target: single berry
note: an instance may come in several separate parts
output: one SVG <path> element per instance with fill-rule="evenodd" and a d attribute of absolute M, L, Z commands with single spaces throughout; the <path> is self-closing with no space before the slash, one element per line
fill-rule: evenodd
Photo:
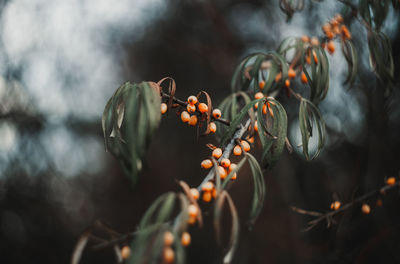
<path fill-rule="evenodd" d="M 174 262 L 175 255 L 174 250 L 170 247 L 166 247 L 163 252 L 163 256 L 164 262 L 169 264 Z"/>
<path fill-rule="evenodd" d="M 190 126 L 195 126 L 197 124 L 198 120 L 197 116 L 196 115 L 192 115 L 190 118 L 189 123 Z"/>
<path fill-rule="evenodd" d="M 214 188 L 214 184 L 212 182 L 208 181 L 209 182 L 204 183 L 202 187 L 202 190 L 205 192 L 209 192 Z"/>
<path fill-rule="evenodd" d="M 220 118 L 222 114 L 220 110 L 218 109 L 214 109 L 212 113 L 212 114 L 215 119 L 219 119 Z"/>
<path fill-rule="evenodd" d="M 187 102 L 191 105 L 195 105 L 198 101 L 197 97 L 192 95 L 193 96 L 189 96 L 187 100 Z"/>
<path fill-rule="evenodd" d="M 242 150 L 240 146 L 238 145 L 237 144 L 234 148 L 233 153 L 235 156 L 240 156 L 242 154 Z"/>
<path fill-rule="evenodd" d="M 291 68 L 289 68 L 288 73 L 288 77 L 291 79 L 295 78 L 296 74 L 296 72 Z"/>
<path fill-rule="evenodd" d="M 192 196 L 195 200 L 198 200 L 199 196 L 199 192 L 196 188 L 192 188 L 191 187 L 190 192 Z"/>
<path fill-rule="evenodd" d="M 161 103 L 161 114 L 165 114 L 167 110 L 167 105 L 165 103 Z"/>
<path fill-rule="evenodd" d="M 229 159 L 225 158 L 223 159 L 222 159 L 220 163 L 221 165 L 222 166 L 226 168 L 228 168 L 229 167 L 231 163 Z"/>
<path fill-rule="evenodd" d="M 394 185 L 396 181 L 396 178 L 394 177 L 390 177 L 386 180 L 386 184 L 389 185 Z"/>
<path fill-rule="evenodd" d="M 173 235 L 170 231 L 166 231 L 164 234 L 164 246 L 167 246 L 168 247 L 172 245 L 174 240 L 174 236 Z"/>
<path fill-rule="evenodd" d="M 241 143 L 242 146 L 244 151 L 246 152 L 250 151 L 251 148 L 248 142 L 244 140 L 242 140 Z"/>
<path fill-rule="evenodd" d="M 217 148 L 213 150 L 212 155 L 214 158 L 219 159 L 222 155 L 222 150 L 219 148 Z"/>
<path fill-rule="evenodd" d="M 220 166 L 218 166 L 218 172 L 221 179 L 225 179 L 227 175 L 227 173 L 224 167 Z"/>
<path fill-rule="evenodd" d="M 260 81 L 259 84 L 258 84 L 260 89 L 262 90 L 263 89 L 265 85 L 265 81 Z"/>
<path fill-rule="evenodd" d="M 194 105 L 188 104 L 187 107 L 187 111 L 190 113 L 194 113 L 196 110 L 196 106 Z"/>
<path fill-rule="evenodd" d="M 254 99 L 260 99 L 264 97 L 264 94 L 260 92 L 257 92 L 254 97 L 256 98 Z"/>
<path fill-rule="evenodd" d="M 301 82 L 305 84 L 309 82 L 308 81 L 306 74 L 303 72 L 302 71 L 301 78 Z"/>
<path fill-rule="evenodd" d="M 204 202 L 210 202 L 212 198 L 212 196 L 211 191 L 207 191 L 209 192 L 204 192 L 202 198 Z"/>
<path fill-rule="evenodd" d="M 123 260 L 125 260 L 129 258 L 131 254 L 131 251 L 130 247 L 125 245 L 121 250 L 121 256 Z"/>
<path fill-rule="evenodd" d="M 361 208 L 362 212 L 365 214 L 369 214 L 371 210 L 370 206 L 367 204 L 363 204 Z"/>
<path fill-rule="evenodd" d="M 191 239 L 191 237 L 189 233 L 187 232 L 183 232 L 182 234 L 181 241 L 182 245 L 186 247 L 186 246 L 190 245 Z"/>
<path fill-rule="evenodd" d="M 200 103 L 198 106 L 198 108 L 201 113 L 205 113 L 208 112 L 208 106 L 204 103 Z"/>
<path fill-rule="evenodd" d="M 190 217 L 196 217 L 198 214 L 198 207 L 192 204 L 191 203 L 188 207 L 188 213 Z"/>
<path fill-rule="evenodd" d="M 205 159 L 207 160 L 203 160 L 201 163 L 201 167 L 205 169 L 208 169 L 212 167 L 213 165 L 212 161 L 209 159 Z"/>
<path fill-rule="evenodd" d="M 209 129 L 211 133 L 215 133 L 217 129 L 216 124 L 214 122 L 210 122 L 209 125 Z"/>
<path fill-rule="evenodd" d="M 188 112 L 184 111 L 181 113 L 181 119 L 184 123 L 189 122 L 190 118 L 190 114 Z"/>

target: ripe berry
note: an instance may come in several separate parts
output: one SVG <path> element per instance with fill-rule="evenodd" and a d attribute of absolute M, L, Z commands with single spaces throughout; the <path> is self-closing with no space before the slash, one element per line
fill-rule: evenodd
<path fill-rule="evenodd" d="M 329 39 L 333 39 L 334 37 L 334 33 L 330 31 L 328 32 L 326 32 L 326 37 Z"/>
<path fill-rule="evenodd" d="M 222 166 L 226 168 L 228 168 L 231 164 L 230 160 L 226 158 L 222 159 L 220 163 L 221 165 Z"/>
<path fill-rule="evenodd" d="M 295 78 L 296 74 L 296 72 L 291 68 L 289 68 L 288 73 L 288 77 L 291 79 Z"/>
<path fill-rule="evenodd" d="M 279 82 L 280 81 L 282 77 L 282 73 L 280 71 L 275 77 L 275 82 Z"/>
<path fill-rule="evenodd" d="M 317 55 L 315 51 L 313 51 L 313 56 L 315 64 L 318 64 L 318 59 Z"/>
<path fill-rule="evenodd" d="M 326 35 L 327 32 L 331 32 L 331 26 L 328 22 L 326 25 L 325 23 L 322 27 L 322 29 Z"/>
<path fill-rule="evenodd" d="M 212 198 L 212 195 L 210 191 L 206 192 L 204 192 L 202 198 L 204 202 L 210 202 Z"/>
<path fill-rule="evenodd" d="M 167 105 L 165 103 L 161 103 L 161 114 L 162 114 L 166 113 L 167 109 Z"/>
<path fill-rule="evenodd" d="M 198 207 L 192 204 L 191 203 L 188 207 L 188 213 L 190 217 L 196 217 L 198 214 Z"/>
<path fill-rule="evenodd" d="M 209 125 L 209 129 L 211 133 L 215 133 L 217 129 L 216 124 L 214 122 L 210 122 Z"/>
<path fill-rule="evenodd" d="M 309 42 L 309 37 L 305 35 L 304 34 L 301 38 L 301 40 L 305 43 Z"/>
<path fill-rule="evenodd" d="M 342 25 L 340 29 L 343 37 L 345 39 L 351 39 L 351 34 L 348 29 L 345 25 Z"/>
<path fill-rule="evenodd" d="M 189 225 L 191 225 L 195 224 L 197 219 L 195 218 L 197 217 L 189 217 L 188 222 Z"/>
<path fill-rule="evenodd" d="M 364 214 L 369 214 L 371 210 L 370 206 L 367 204 L 363 204 L 361 209 Z"/>
<path fill-rule="evenodd" d="M 193 96 L 189 96 L 187 100 L 190 105 L 193 105 L 197 103 L 198 101 L 197 97 L 192 95 Z"/>
<path fill-rule="evenodd" d="M 202 187 L 202 190 L 205 192 L 209 192 L 214 188 L 214 184 L 213 183 L 209 181 L 209 182 L 204 183 Z"/>
<path fill-rule="evenodd" d="M 383 203 L 382 200 L 383 199 L 379 199 L 376 201 L 376 205 L 379 207 L 381 207 Z"/>
<path fill-rule="evenodd" d="M 260 81 L 259 84 L 258 84 L 260 89 L 262 90 L 263 89 L 265 85 L 265 81 Z"/>
<path fill-rule="evenodd" d="M 213 165 L 212 161 L 209 159 L 205 159 L 207 160 L 203 160 L 201 163 L 201 167 L 205 169 L 208 169 L 212 167 Z"/>
<path fill-rule="evenodd" d="M 183 232 L 182 234 L 181 241 L 182 245 L 186 247 L 187 246 L 189 245 L 191 241 L 191 237 L 189 233 L 187 232 Z"/>
<path fill-rule="evenodd" d="M 199 191 L 195 188 L 191 188 L 190 190 L 192 197 L 196 200 L 198 200 L 199 196 Z"/>
<path fill-rule="evenodd" d="M 305 84 L 309 82 L 308 81 L 306 74 L 303 72 L 302 71 L 301 78 L 301 82 Z"/>
<path fill-rule="evenodd" d="M 164 234 L 164 245 L 167 247 L 171 246 L 173 244 L 174 238 L 173 234 L 169 231 L 166 231 Z"/>
<path fill-rule="evenodd" d="M 330 40 L 327 45 L 328 52 L 331 54 L 333 54 L 335 50 L 335 46 L 333 41 L 331 40 Z"/>
<path fill-rule="evenodd" d="M 184 111 L 181 113 L 181 119 L 184 123 L 189 122 L 190 118 L 190 114 L 188 112 Z"/>
<path fill-rule="evenodd" d="M 338 25 L 337 25 L 333 27 L 332 30 L 333 34 L 337 35 L 340 34 L 340 30 Z"/>
<path fill-rule="evenodd" d="M 187 111 L 190 113 L 194 113 L 196 110 L 196 106 L 194 105 L 188 104 L 187 107 Z"/>
<path fill-rule="evenodd" d="M 231 165 L 229 167 L 229 172 L 233 171 L 237 166 L 235 163 L 231 163 Z"/>
<path fill-rule="evenodd" d="M 335 17 L 336 21 L 338 21 L 338 23 L 342 23 L 343 22 L 343 18 L 340 14 L 336 14 Z"/>
<path fill-rule="evenodd" d="M 121 250 L 121 256 L 123 260 L 125 260 L 129 258 L 131 254 L 131 250 L 129 246 L 124 246 Z"/>
<path fill-rule="evenodd" d="M 227 173 L 225 169 L 223 168 L 225 167 L 219 166 L 218 167 L 218 173 L 221 179 L 225 179 L 227 175 Z"/>
<path fill-rule="evenodd" d="M 222 115 L 220 110 L 218 109 L 214 109 L 212 113 L 212 114 L 215 119 L 219 119 L 221 116 Z"/>
<path fill-rule="evenodd" d="M 390 177 L 386 180 L 386 184 L 389 185 L 394 185 L 396 181 L 396 178 L 394 177 Z"/>
<path fill-rule="evenodd" d="M 166 247 L 163 252 L 163 256 L 164 262 L 169 264 L 174 262 L 174 260 L 175 254 L 173 249 L 169 247 Z"/>
<path fill-rule="evenodd" d="M 286 81 L 285 79 L 285 87 L 287 87 L 287 89 L 290 85 L 290 82 L 288 78 Z"/>
<path fill-rule="evenodd" d="M 218 159 L 220 158 L 222 154 L 222 150 L 219 148 L 217 148 L 213 150 L 212 155 L 214 158 Z"/>
<path fill-rule="evenodd" d="M 264 104 L 262 110 L 263 114 L 265 115 L 267 112 L 267 104 Z"/>
<path fill-rule="evenodd" d="M 250 151 L 251 148 L 250 147 L 249 143 L 247 141 L 243 140 L 242 139 L 241 144 L 242 146 L 244 151 L 246 152 Z"/>
<path fill-rule="evenodd" d="M 231 178 L 231 180 L 236 180 L 237 178 L 237 173 L 234 173 Z"/>
<path fill-rule="evenodd" d="M 214 188 L 212 191 L 212 197 L 215 198 L 216 198 L 217 194 L 217 190 Z"/>
<path fill-rule="evenodd" d="M 237 144 L 234 148 L 233 153 L 235 156 L 240 156 L 242 154 L 242 150 L 240 146 L 238 145 Z"/>
<path fill-rule="evenodd" d="M 306 55 L 305 59 L 307 64 L 311 64 L 311 59 L 310 55 Z"/>
<path fill-rule="evenodd" d="M 257 102 L 254 106 L 255 109 L 258 109 L 258 104 Z"/>
<path fill-rule="evenodd" d="M 339 201 L 335 201 L 331 203 L 331 209 L 334 210 L 338 210 L 340 208 L 341 204 Z"/>
<path fill-rule="evenodd" d="M 195 126 L 197 124 L 198 120 L 197 116 L 196 115 L 192 115 L 190 118 L 189 123 L 190 126 Z"/>
<path fill-rule="evenodd" d="M 319 44 L 319 40 L 315 37 L 312 37 L 311 39 L 311 43 L 310 41 L 311 45 L 316 46 L 320 45 Z"/>
<path fill-rule="evenodd" d="M 251 138 L 247 138 L 247 141 L 250 143 L 254 143 L 254 137 L 249 137 Z"/>
<path fill-rule="evenodd" d="M 201 113 L 205 113 L 208 112 L 208 106 L 204 103 L 200 103 L 198 106 L 198 108 Z"/>
<path fill-rule="evenodd" d="M 254 129 L 257 133 L 258 129 L 258 122 L 255 122 L 254 127 Z"/>
<path fill-rule="evenodd" d="M 260 92 L 257 92 L 254 97 L 256 98 L 254 99 L 260 99 L 264 97 L 264 94 Z"/>

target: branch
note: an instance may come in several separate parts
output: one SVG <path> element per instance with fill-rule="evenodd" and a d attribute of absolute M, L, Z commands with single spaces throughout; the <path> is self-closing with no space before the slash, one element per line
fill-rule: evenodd
<path fill-rule="evenodd" d="M 383 195 L 388 191 L 400 187 L 400 181 L 390 185 L 386 185 L 376 190 L 374 190 L 365 194 L 342 206 L 336 210 L 330 212 L 324 213 L 314 211 L 310 211 L 299 208 L 292 206 L 291 209 L 298 214 L 315 216 L 316 218 L 308 222 L 308 227 L 303 231 L 309 231 L 321 222 L 326 220 L 329 227 L 333 220 L 333 217 L 344 211 L 362 203 L 370 198 L 381 195 Z"/>

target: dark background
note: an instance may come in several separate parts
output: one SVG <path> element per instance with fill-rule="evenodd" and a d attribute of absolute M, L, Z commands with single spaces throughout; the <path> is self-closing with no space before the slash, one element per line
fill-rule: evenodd
<path fill-rule="evenodd" d="M 194 129 L 184 126 L 172 112 L 163 119 L 148 152 L 145 167 L 136 186 L 132 187 L 113 156 L 104 152 L 100 120 L 102 108 L 117 87 L 125 81 L 158 80 L 166 76 L 172 76 L 177 82 L 177 97 L 182 99 L 201 90 L 207 90 L 216 105 L 230 93 L 229 82 L 234 69 L 244 55 L 252 51 L 273 50 L 287 36 L 321 35 L 320 27 L 344 7 L 336 1 L 306 2 L 305 8 L 288 23 L 275 1 L 170 1 L 150 1 L 148 9 L 134 12 L 141 1 L 120 1 L 121 9 L 109 16 L 105 15 L 118 1 L 111 4 L 106 1 L 83 1 L 73 6 L 37 1 L 35 6 L 25 1 L 3 1 L 1 5 L 2 27 L 1 59 L 0 180 L 0 263 L 68 263 L 75 244 L 80 234 L 96 220 L 100 220 L 122 233 L 132 231 L 149 205 L 163 192 L 179 190 L 175 180 L 183 180 L 196 187 L 205 175 L 198 164 L 209 154 L 205 143 L 217 143 L 213 137 L 197 138 Z M 360 63 L 359 78 L 352 89 L 341 86 L 347 70 L 338 45 L 336 54 L 331 57 L 331 85 L 327 99 L 321 106 L 328 128 L 328 142 L 319 158 L 307 163 L 298 151 L 290 154 L 286 151 L 274 169 L 265 174 L 267 189 L 266 204 L 253 230 L 249 231 L 245 225 L 254 186 L 248 168 L 244 168 L 231 190 L 241 221 L 240 242 L 233 263 L 400 263 L 400 200 L 397 190 L 385 195 L 382 207 L 374 207 L 375 200 L 368 201 L 373 209 L 370 215 L 362 215 L 359 205 L 336 218 L 337 223 L 328 229 L 324 223 L 305 233 L 301 231 L 310 219 L 291 211 L 290 206 L 325 212 L 336 197 L 345 203 L 362 194 L 382 186 L 386 177 L 399 175 L 399 148 L 400 116 L 398 84 L 399 56 L 398 12 L 391 12 L 383 28 L 392 41 L 396 83 L 392 94 L 386 99 L 383 95 L 384 88 L 369 69 L 365 30 L 354 20 L 350 28 L 359 51 Z M 202 230 L 191 230 L 193 242 L 188 249 L 188 263 L 220 263 L 224 248 L 215 243 L 215 233 L 208 217 Z M 294 147 L 298 144 L 295 129 L 298 103 L 292 98 L 280 98 L 287 110 L 290 122 L 289 135 Z M 86 250 L 81 263 L 114 263 L 115 259 L 111 250 L 94 251 Z M 41 72 L 35 60 L 46 58 L 51 52 L 55 52 L 48 61 L 57 61 Z M 45 19 L 54 11 L 57 17 L 67 16 L 65 24 L 62 17 L 54 24 Z M 42 25 L 32 33 L 31 23 L 23 24 L 26 17 Z M 83 21 L 70 21 L 77 9 L 83 11 Z M 64 31 L 74 33 L 65 41 L 57 34 Z M 100 51 L 96 54 L 90 45 L 85 44 L 86 36 Z M 77 60 L 63 60 L 68 53 L 77 54 Z M 18 43 L 30 43 L 34 43 L 26 49 L 18 48 Z M 105 59 L 112 59 L 105 71 L 101 66 Z M 23 36 L 19 39 L 9 32 L 15 32 Z M 301 90 L 300 85 L 295 84 L 294 89 Z M 86 86 L 93 79 L 93 87 Z M 95 24 L 91 26 L 90 13 Z M 117 20 L 114 14 L 123 14 Z"/>

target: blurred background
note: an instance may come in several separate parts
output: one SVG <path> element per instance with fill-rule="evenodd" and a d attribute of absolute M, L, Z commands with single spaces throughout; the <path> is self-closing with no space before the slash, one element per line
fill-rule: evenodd
<path fill-rule="evenodd" d="M 320 27 L 344 7 L 339 1 L 305 1 L 305 8 L 288 22 L 277 1 L 203 0 L 68 0 L 2 0 L 0 6 L 0 263 L 68 263 L 75 244 L 80 234 L 96 220 L 101 220 L 122 234 L 134 230 L 144 212 L 154 199 L 164 192 L 179 190 L 175 180 L 183 180 L 196 187 L 206 174 L 200 168 L 200 161 L 210 154 L 205 143 L 218 143 L 211 137 L 196 139 L 195 131 L 181 123 L 172 112 L 164 118 L 148 152 L 145 167 L 136 186 L 132 186 L 114 158 L 104 150 L 101 126 L 101 115 L 107 100 L 123 82 L 157 81 L 166 76 L 172 76 L 177 82 L 177 97 L 182 99 L 201 90 L 207 90 L 216 105 L 230 93 L 230 78 L 241 58 L 250 52 L 274 50 L 285 37 L 322 34 Z M 289 120 L 289 138 L 296 151 L 290 155 L 287 150 L 275 168 L 266 173 L 267 197 L 262 213 L 252 231 L 248 230 L 245 224 L 253 192 L 253 183 L 246 167 L 230 191 L 240 214 L 242 230 L 234 263 L 400 263 L 400 198 L 396 190 L 383 198 L 383 206 L 375 208 L 373 199 L 371 215 L 362 215 L 358 206 L 336 218 L 337 224 L 328 229 L 323 223 L 307 233 L 301 232 L 310 219 L 292 212 L 290 206 L 294 205 L 308 210 L 327 211 L 334 197 L 348 203 L 352 198 L 382 186 L 386 177 L 399 175 L 400 128 L 399 59 L 400 54 L 399 14 L 391 9 L 382 30 L 392 39 L 396 84 L 393 93 L 387 98 L 383 97 L 384 90 L 369 68 L 366 32 L 357 20 L 349 26 L 359 53 L 359 78 L 351 89 L 342 85 L 348 67 L 337 44 L 336 54 L 329 56 L 331 67 L 330 91 L 321 106 L 328 130 L 327 144 L 319 158 L 307 163 L 297 147 L 300 141 L 297 119 L 299 103 L 291 98 L 279 98 L 287 109 Z M 220 263 L 225 248 L 216 244 L 214 231 L 209 219 L 202 230 L 193 229 L 193 243 L 188 249 L 188 263 Z M 86 250 L 81 263 L 116 263 L 112 250 Z M 301 91 L 302 86 L 295 83 L 294 90 Z"/>

